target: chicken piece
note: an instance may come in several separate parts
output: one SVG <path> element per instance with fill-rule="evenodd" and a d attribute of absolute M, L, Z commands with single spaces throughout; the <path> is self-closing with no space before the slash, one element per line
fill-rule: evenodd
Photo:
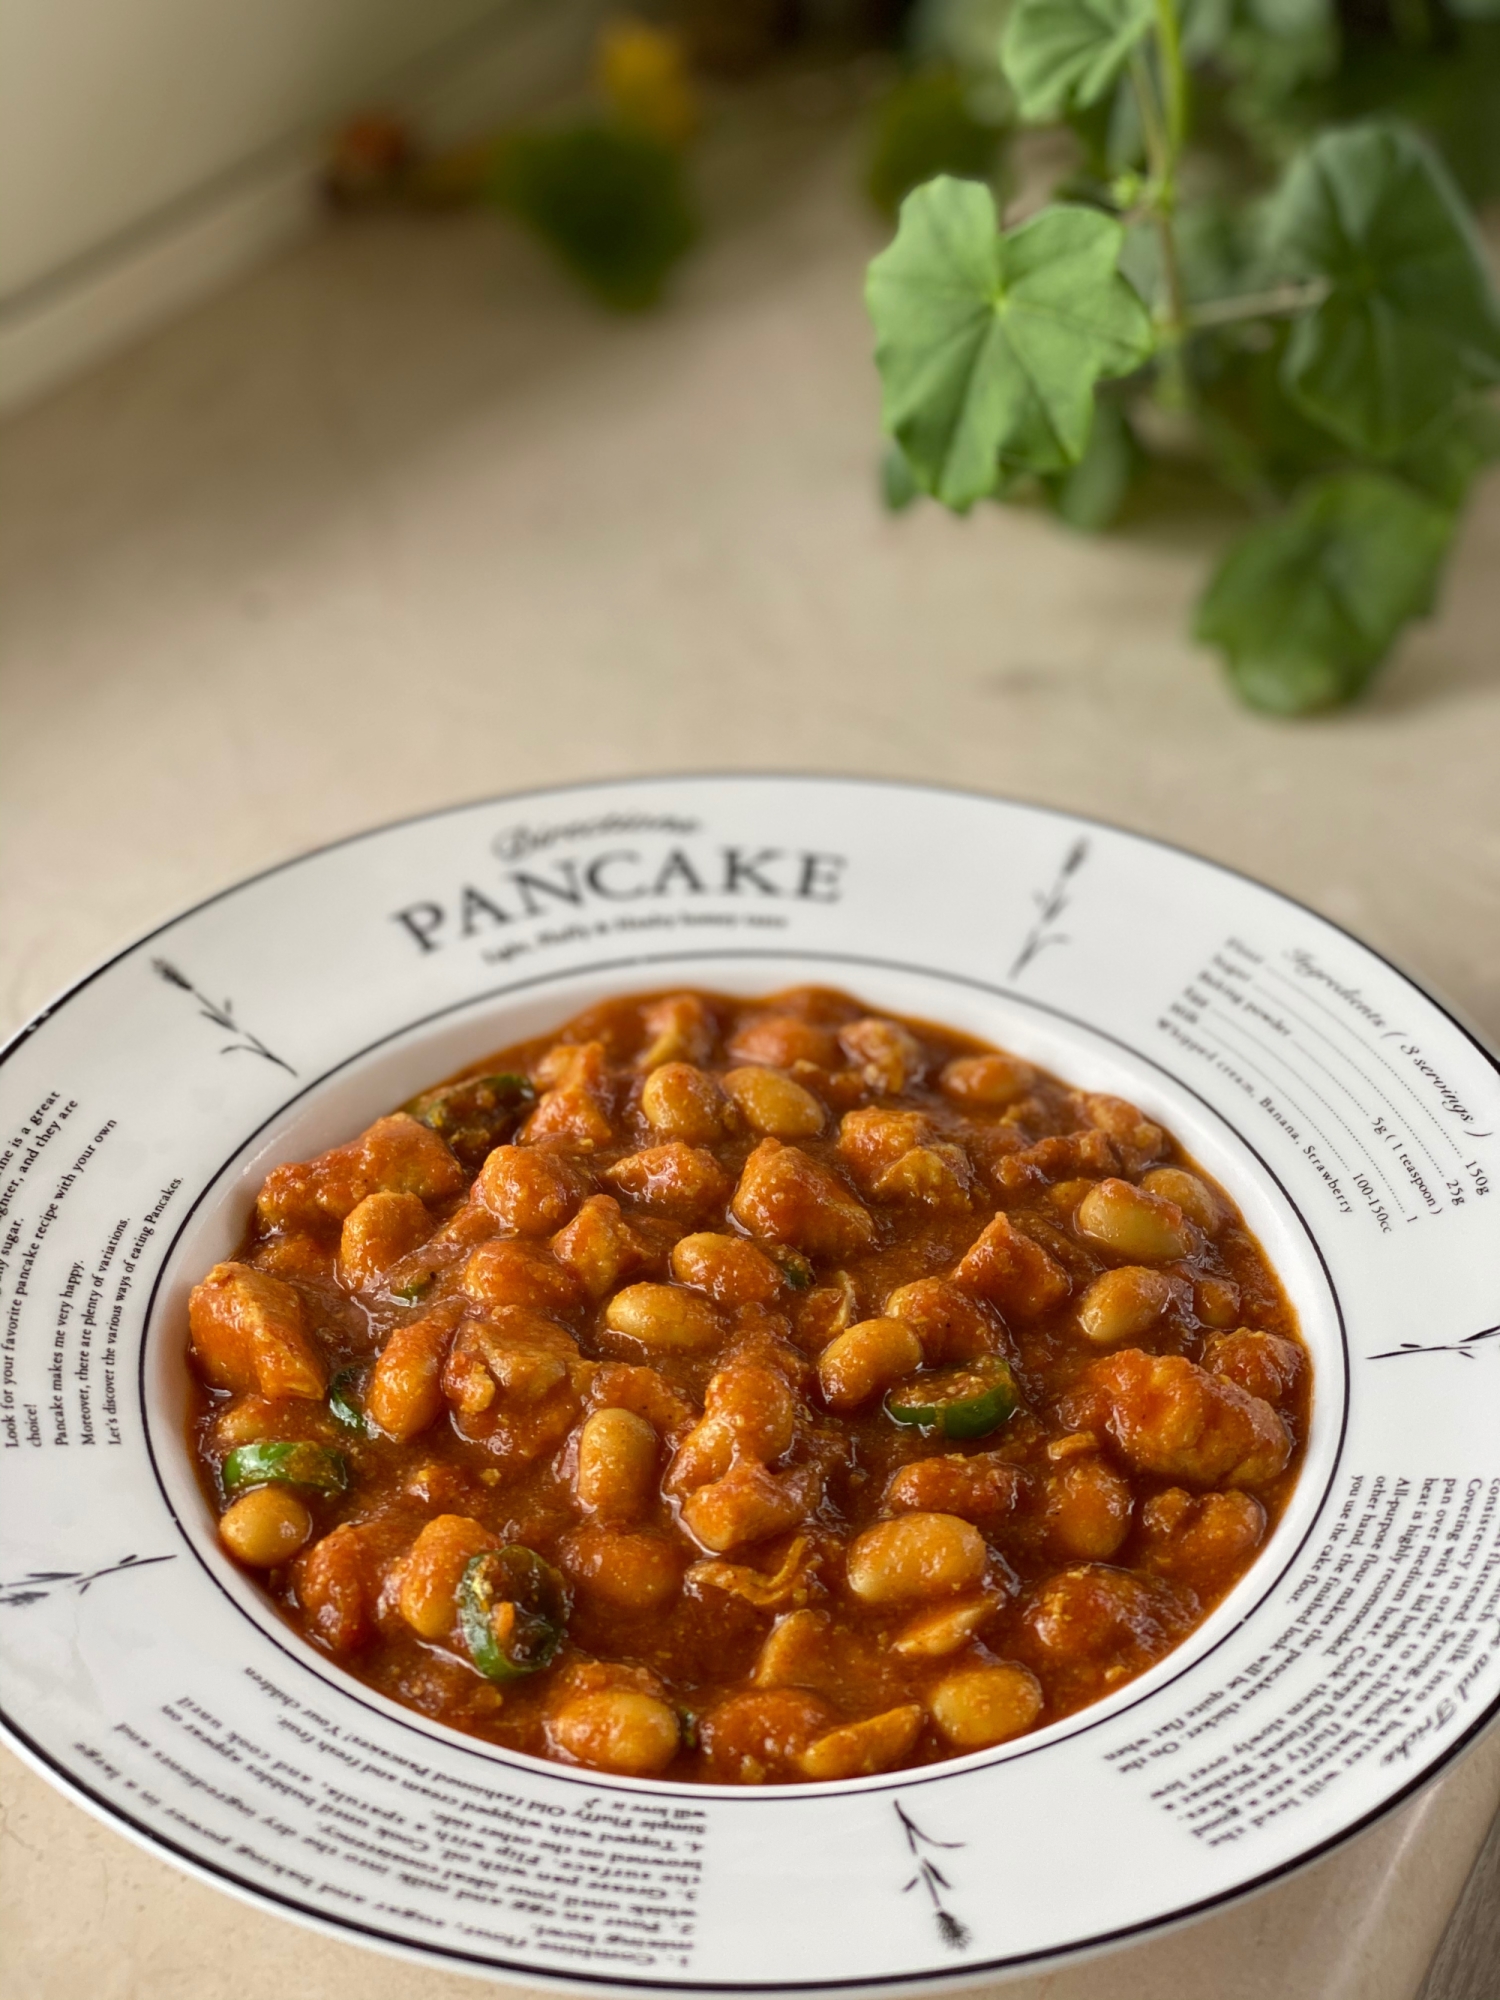
<path fill-rule="evenodd" d="M 442 1395 L 464 1416 L 477 1416 L 499 1402 L 502 1407 L 534 1405 L 571 1378 L 571 1367 L 579 1358 L 577 1342 L 562 1326 L 524 1308 L 497 1308 L 491 1319 L 466 1319 L 454 1339 L 441 1375 Z"/>
<path fill-rule="evenodd" d="M 970 1205 L 971 1167 L 963 1148 L 951 1142 L 938 1142 L 910 1150 L 883 1172 L 871 1190 L 873 1197 L 882 1201 L 919 1202 L 934 1208 L 966 1209 Z"/>
<path fill-rule="evenodd" d="M 461 1327 L 449 1351 L 442 1378 L 445 1398 L 453 1406 L 455 1427 L 465 1437 L 482 1444 L 503 1466 L 519 1469 L 560 1447 L 572 1429 L 580 1412 L 580 1397 L 573 1374 L 586 1372 L 570 1334 L 556 1324 L 521 1308 L 500 1309 L 490 1320 L 469 1320 Z"/>
<path fill-rule="evenodd" d="M 802 1754 L 838 1720 L 836 1713 L 826 1702 L 807 1692 L 791 1688 L 774 1688 L 737 1694 L 716 1706 L 702 1721 L 701 1744 L 711 1777 L 721 1783 L 761 1784 L 773 1779 L 801 1775 L 797 1765 Z"/>
<path fill-rule="evenodd" d="M 558 1044 L 537 1064 L 536 1080 L 546 1088 L 519 1135 L 528 1145 L 548 1144 L 588 1153 L 612 1143 L 612 1087 L 604 1045 L 597 1041 L 580 1044 Z"/>
<path fill-rule="evenodd" d="M 833 1338 L 855 1324 L 860 1316 L 858 1292 L 850 1275 L 844 1271 L 836 1271 L 829 1284 L 817 1286 L 806 1292 L 796 1304 L 796 1336 L 799 1343 L 808 1350 L 821 1352 Z"/>
<path fill-rule="evenodd" d="M 865 1107 L 848 1111 L 841 1120 L 837 1148 L 859 1185 L 868 1190 L 908 1152 L 933 1140 L 937 1134 L 930 1119 L 915 1110 L 878 1107 Z"/>
<path fill-rule="evenodd" d="M 763 1015 L 749 1019 L 736 1029 L 728 1045 L 728 1053 L 735 1062 L 788 1070 L 799 1061 L 826 1070 L 834 1068 L 839 1058 L 838 1038 L 832 1029 L 789 1015 Z"/>
<path fill-rule="evenodd" d="M 572 1221 L 551 1239 L 551 1255 L 574 1276 L 591 1299 L 601 1300 L 623 1280 L 650 1264 L 653 1252 L 644 1238 L 625 1221 L 617 1201 L 606 1195 L 595 1195 L 586 1200 Z"/>
<path fill-rule="evenodd" d="M 1267 1520 L 1264 1508 L 1254 1496 L 1242 1491 L 1193 1495 L 1180 1488 L 1172 1488 L 1149 1499 L 1142 1512 L 1143 1563 L 1156 1573 L 1184 1581 L 1197 1588 L 1211 1588 L 1248 1559 L 1264 1538 Z"/>
<path fill-rule="evenodd" d="M 636 1060 L 637 1068 L 648 1071 L 668 1062 L 683 1062 L 701 1066 L 712 1054 L 717 1037 L 714 1019 L 702 1000 L 695 994 L 667 995 L 644 1006 L 641 1019 L 647 1042 Z"/>
<path fill-rule="evenodd" d="M 423 1124 L 403 1112 L 377 1120 L 357 1141 L 304 1163 L 288 1163 L 270 1172 L 257 1199 L 257 1216 L 264 1231 L 340 1223 L 368 1195 L 379 1191 L 413 1194 L 425 1202 L 443 1201 L 462 1192 L 465 1182 L 463 1169 L 447 1145 Z"/>
<path fill-rule="evenodd" d="M 586 1170 L 556 1147 L 502 1145 L 489 1152 L 474 1186 L 474 1194 L 505 1228 L 520 1236 L 540 1238 L 560 1229 L 575 1216 L 591 1186 Z"/>
<path fill-rule="evenodd" d="M 605 1178 L 632 1200 L 651 1211 L 686 1220 L 704 1219 L 721 1213 L 728 1191 L 728 1179 L 711 1151 L 671 1141 L 630 1154 L 606 1170 Z"/>
<path fill-rule="evenodd" d="M 679 1439 L 694 1425 L 697 1413 L 658 1370 L 644 1365 L 611 1362 L 600 1365 L 587 1385 L 586 1398 L 588 1409 L 622 1408 L 642 1417 L 669 1443 Z"/>
<path fill-rule="evenodd" d="M 884 1315 L 909 1325 L 922 1345 L 924 1363 L 930 1366 L 972 1360 L 985 1354 L 1003 1351 L 1001 1327 L 988 1308 L 947 1278 L 919 1279 L 899 1287 L 885 1298 Z"/>
<path fill-rule="evenodd" d="M 683 1565 L 679 1546 L 663 1534 L 606 1524 L 581 1527 L 564 1538 L 559 1548 L 560 1565 L 583 1597 L 602 1609 L 632 1612 L 658 1611 L 679 1594 Z"/>
<path fill-rule="evenodd" d="M 388 1337 L 373 1370 L 366 1398 L 366 1414 L 389 1436 L 404 1443 L 431 1426 L 443 1412 L 442 1367 L 453 1337 L 467 1307 L 467 1301 L 450 1299 L 419 1318 L 396 1327 Z"/>
<path fill-rule="evenodd" d="M 962 1207 L 968 1204 L 972 1175 L 969 1161 L 962 1147 L 939 1138 L 930 1120 L 918 1112 L 869 1107 L 848 1111 L 841 1122 L 838 1146 L 860 1186 L 870 1195 L 881 1200 L 920 1201 L 932 1206 Z"/>
<path fill-rule="evenodd" d="M 940 1079 L 942 1090 L 963 1104 L 991 1110 L 1008 1106 L 1030 1090 L 1036 1079 L 1036 1070 L 1019 1058 L 996 1051 L 952 1060 L 943 1069 Z"/>
<path fill-rule="evenodd" d="M 1093 1129 L 1083 1132 L 1045 1137 L 1028 1146 L 993 1155 L 989 1166 L 996 1186 L 1004 1193 L 1013 1193 L 1025 1187 L 1118 1173 L 1119 1159 L 1107 1134 Z"/>
<path fill-rule="evenodd" d="M 1292 1397 L 1303 1371 L 1304 1357 L 1296 1342 L 1268 1332 L 1241 1327 L 1235 1331 L 1217 1334 L 1205 1342 L 1200 1363 L 1208 1371 L 1232 1381 L 1252 1395 L 1277 1406 L 1284 1406 Z"/>
<path fill-rule="evenodd" d="M 1161 1155 L 1166 1148 L 1165 1136 L 1161 1127 L 1145 1117 L 1137 1107 L 1125 1100 L 1105 1094 L 1091 1094 L 1082 1099 L 1082 1109 L 1090 1124 L 1105 1134 L 1125 1151 L 1127 1167 L 1136 1169 Z"/>
<path fill-rule="evenodd" d="M 993 1528 L 1019 1508 L 1027 1492 L 1027 1473 L 993 1453 L 944 1454 L 915 1460 L 899 1468 L 890 1478 L 884 1502 L 890 1512 L 931 1512 L 955 1515 L 983 1528 Z"/>
<path fill-rule="evenodd" d="M 1175 1646 L 1197 1613 L 1196 1601 L 1167 1584 L 1104 1564 L 1089 1563 L 1059 1572 L 1038 1586 L 1021 1617 L 1043 1656 L 1059 1664 L 1108 1661 L 1108 1679 L 1124 1678 Z"/>
<path fill-rule="evenodd" d="M 1070 1280 L 1060 1265 L 1031 1237 L 1016 1227 L 1005 1213 L 994 1216 L 957 1265 L 951 1277 L 958 1286 L 992 1302 L 1007 1314 L 1022 1318 L 1036 1316 L 1060 1302 L 1070 1291 Z"/>
<path fill-rule="evenodd" d="M 798 1148 L 767 1137 L 748 1157 L 731 1204 L 736 1219 L 751 1233 L 798 1248 L 813 1256 L 845 1257 L 871 1245 L 876 1231 L 869 1213 L 837 1176 Z"/>
<path fill-rule="evenodd" d="M 432 1221 L 424 1204 L 416 1195 L 378 1190 L 361 1201 L 343 1221 L 338 1258 L 339 1277 L 350 1289 L 360 1291 L 379 1290 L 391 1270 L 433 1233 Z"/>
<path fill-rule="evenodd" d="M 792 1326 L 788 1317 L 762 1306 L 751 1304 L 734 1309 L 735 1330 L 720 1356 L 720 1366 L 744 1365 L 768 1368 L 782 1375 L 800 1396 L 809 1396 L 817 1380 L 816 1370 L 800 1347 L 794 1343 Z"/>
<path fill-rule="evenodd" d="M 1277 1411 L 1268 1403 L 1179 1355 L 1151 1355 L 1139 1349 L 1123 1349 L 1089 1366 L 1059 1405 L 1059 1418 L 1069 1428 L 1110 1435 L 1130 1468 L 1200 1488 L 1224 1484 L 1251 1488 L 1271 1483 L 1286 1466 L 1293 1448 L 1292 1435 Z"/>
<path fill-rule="evenodd" d="M 335 1282 L 338 1262 L 337 1251 L 320 1238 L 304 1231 L 262 1239 L 246 1260 L 256 1269 L 294 1284 L 330 1285 Z"/>
<path fill-rule="evenodd" d="M 839 1031 L 839 1043 L 859 1071 L 869 1090 L 886 1095 L 898 1095 L 921 1076 L 923 1065 L 922 1047 L 909 1029 L 895 1021 L 871 1017 L 848 1024 Z"/>
<path fill-rule="evenodd" d="M 343 1435 L 324 1405 L 304 1399 L 272 1400 L 253 1392 L 240 1396 L 219 1410 L 214 1419 L 212 1433 L 215 1448 L 226 1453 L 240 1446 L 261 1441 L 303 1441 L 338 1445 Z"/>
<path fill-rule="evenodd" d="M 797 1527 L 809 1516 L 821 1496 L 822 1480 L 815 1467 L 804 1467 L 777 1476 L 758 1463 L 748 1462 L 736 1466 L 721 1478 L 697 1487 L 681 1505 L 682 1523 L 701 1546 L 716 1555 L 740 1546 L 763 1540 Z"/>
<path fill-rule="evenodd" d="M 301 1296 L 286 1282 L 239 1262 L 218 1263 L 189 1296 L 189 1325 L 193 1352 L 204 1375 L 213 1386 L 239 1392 L 256 1391 L 269 1398 L 323 1399 L 327 1385 L 327 1369 L 308 1332 Z"/>
<path fill-rule="evenodd" d="M 765 1466 L 781 1456 L 790 1446 L 796 1431 L 797 1402 L 786 1379 L 777 1369 L 741 1364 L 723 1368 L 711 1378 L 706 1392 L 704 1416 L 679 1447 L 664 1482 L 668 1491 L 682 1494 L 724 1477 L 731 1467 L 746 1460 Z"/>
<path fill-rule="evenodd" d="M 392 1265 L 385 1275 L 386 1288 L 395 1297 L 416 1299 L 429 1287 L 434 1277 L 462 1261 L 473 1249 L 497 1236 L 500 1225 L 489 1209 L 471 1195 L 443 1226 L 430 1235 L 425 1242 Z"/>
<path fill-rule="evenodd" d="M 486 1312 L 514 1306 L 531 1308 L 556 1317 L 567 1318 L 583 1305 L 584 1293 L 575 1275 L 546 1253 L 528 1242 L 499 1238 L 482 1244 L 470 1257 L 463 1272 L 463 1290 Z"/>

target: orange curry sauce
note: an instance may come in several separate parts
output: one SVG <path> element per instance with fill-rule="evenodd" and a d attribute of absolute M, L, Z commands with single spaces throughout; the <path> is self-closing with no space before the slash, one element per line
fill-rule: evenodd
<path fill-rule="evenodd" d="M 374 1689 L 459 1729 L 547 1759 L 631 1775 L 752 1784 L 841 1779 L 963 1755 L 1037 1728 L 1107 1694 L 1179 1644 L 1252 1562 L 1292 1489 L 1306 1437 L 1312 1372 L 1286 1297 L 1232 1203 L 1132 1104 L 1082 1092 L 953 1030 L 876 1014 L 839 991 L 801 989 L 758 1001 L 694 991 L 621 998 L 483 1062 L 321 1158 L 272 1171 L 239 1257 L 210 1271 L 192 1295 L 193 1447 L 225 1541 L 301 1634 Z"/>

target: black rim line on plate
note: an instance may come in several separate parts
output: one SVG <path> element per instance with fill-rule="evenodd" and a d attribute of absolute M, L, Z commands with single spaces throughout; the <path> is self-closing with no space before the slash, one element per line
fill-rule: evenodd
<path fill-rule="evenodd" d="M 1416 977 L 1349 929 L 1281 889 L 1181 844 L 1125 827 L 1098 816 L 969 787 L 861 776 L 840 772 L 680 771 L 565 782 L 479 797 L 456 805 L 434 808 L 344 836 L 280 861 L 201 899 L 119 949 L 64 989 L 0 1048 L 0 1066 L 63 1005 L 113 966 L 188 918 L 262 880 L 320 858 L 322 855 L 443 817 L 458 818 L 509 803 L 590 792 L 712 781 L 721 784 L 838 784 L 919 796 L 964 798 L 988 806 L 1013 807 L 1058 823 L 1092 827 L 1144 847 L 1179 855 L 1195 865 L 1245 883 L 1350 942 L 1405 983 L 1438 1012 L 1492 1069 L 1500 1071 L 1500 1055 Z M 1446 1770 L 1500 1713 L 1500 1696 L 1450 1743 L 1441 1755 L 1366 1814 L 1297 1857 L 1231 1889 L 1162 1916 L 1024 1958 L 997 1960 L 952 1971 L 826 1983 L 838 1987 L 961 1985 L 975 1973 L 1070 1957 L 1184 1922 L 1297 1872 L 1397 1809 Z M 544 1974 L 480 1955 L 449 1951 L 440 1945 L 409 1946 L 406 1941 L 348 1920 L 311 1913 L 273 1889 L 250 1888 L 135 1820 L 60 1765 L 0 1712 L 0 1726 L 69 1789 L 91 1802 L 105 1820 L 124 1823 L 146 1847 L 161 1847 L 177 1856 L 190 1871 L 226 1881 L 251 1899 L 279 1904 L 319 1929 L 356 1931 L 402 1950 L 427 1951 L 564 1985 L 627 1985 L 657 1990 L 692 1990 L 691 1983 L 573 1974 Z M 756 1990 L 730 1984 L 697 1990 L 746 1990 L 800 1991 L 809 1989 L 794 1982 Z"/>

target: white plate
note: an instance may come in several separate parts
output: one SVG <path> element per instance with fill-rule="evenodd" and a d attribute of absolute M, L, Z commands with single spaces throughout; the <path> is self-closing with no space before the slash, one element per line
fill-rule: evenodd
<path fill-rule="evenodd" d="M 1500 1075 L 1477 1040 L 1396 970 L 1334 926 L 1248 879 L 1139 837 L 1034 807 L 913 787 L 807 778 L 707 777 L 606 784 L 490 801 L 357 837 L 212 898 L 88 976 L 10 1045 L 0 1071 L 0 1706 L 11 1741 L 44 1773 L 152 1849 L 265 1905 L 419 1957 L 540 1983 L 746 1993 L 974 1982 L 1176 1921 L 1292 1869 L 1392 1805 L 1473 1739 L 1500 1697 Z M 1317 1367 L 1312 1437 L 1295 1499 L 1254 1569 L 1186 1644 L 1113 1698 L 1001 1750 L 855 1784 L 735 1791 L 573 1773 L 468 1739 L 379 1697 L 301 1642 L 220 1552 L 183 1443 L 185 1289 L 237 1241 L 266 1168 L 336 1142 L 420 1085 L 611 993 L 683 983 L 752 993 L 810 979 L 964 1028 L 1157 1113 L 1235 1196 L 1290 1291 Z"/>

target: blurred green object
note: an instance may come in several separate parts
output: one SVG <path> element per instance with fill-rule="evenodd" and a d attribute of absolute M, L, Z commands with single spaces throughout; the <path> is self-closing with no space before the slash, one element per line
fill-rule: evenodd
<path fill-rule="evenodd" d="M 1405 623 L 1430 611 L 1454 526 L 1452 514 L 1384 473 L 1354 472 L 1327 477 L 1304 490 L 1287 513 L 1252 530 L 1230 549 L 1207 588 L 1199 611 L 1195 635 L 1225 652 L 1236 687 L 1248 704 L 1280 714 L 1302 714 L 1337 705 L 1361 693 Z"/>
<path fill-rule="evenodd" d="M 1223 653 L 1233 687 L 1248 706 L 1291 717 L 1359 698 L 1410 622 L 1431 613 L 1458 519 L 1476 476 L 1500 454 L 1500 297 L 1466 199 L 1500 191 L 1500 0 L 982 0 L 996 6 L 1003 74 L 1021 118 L 1063 129 L 1054 199 L 1008 229 L 977 174 L 933 173 L 902 201 L 895 240 L 870 263 L 867 288 L 886 435 L 885 502 L 896 509 L 916 486 L 960 515 L 978 498 L 1045 502 L 1068 525 L 1091 532 L 1115 522 L 1150 457 L 1217 481 L 1257 515 L 1221 560 L 1201 600 L 1195 635 Z M 981 0 L 950 0 L 959 21 Z"/>
<path fill-rule="evenodd" d="M 1282 370 L 1284 386 L 1305 414 L 1354 452 L 1383 460 L 1413 443 L 1475 391 L 1500 383 L 1500 305 L 1473 227 L 1447 170 L 1418 136 L 1396 125 L 1374 125 L 1323 134 L 1294 160 L 1271 213 L 1269 249 L 1282 274 L 1325 279 L 1328 294 L 1295 324 Z"/>
<path fill-rule="evenodd" d="M 1153 0 L 1019 0 L 1009 19 L 1002 48 L 1005 70 L 1016 93 L 1022 115 L 1029 120 L 1055 119 L 1066 113 L 1085 110 L 1104 99 L 1154 24 Z"/>
<path fill-rule="evenodd" d="M 623 311 L 641 310 L 658 302 L 673 267 L 697 239 L 698 225 L 678 150 L 641 131 L 591 120 L 567 128 L 509 134 L 497 148 L 488 190 L 491 198 L 537 235 L 604 305 Z"/>
<path fill-rule="evenodd" d="M 1140 465 L 1142 457 L 1125 413 L 1116 401 L 1100 398 L 1096 401 L 1092 428 L 1082 458 L 1064 473 L 1044 476 L 1043 485 L 1050 507 L 1068 525 L 1084 533 L 1097 533 L 1111 526 L 1119 515 Z"/>
<path fill-rule="evenodd" d="M 882 457 L 880 472 L 881 495 L 884 506 L 892 513 L 901 512 L 911 506 L 922 494 L 909 462 L 898 443 L 891 441 Z"/>
<path fill-rule="evenodd" d="M 911 60 L 916 66 L 952 70 L 962 79 L 967 107 L 977 119 L 998 129 L 1014 123 L 1015 99 L 1000 63 L 1001 42 L 1013 0 L 916 0 L 905 20 L 904 40 Z"/>
<path fill-rule="evenodd" d="M 900 78 L 883 100 L 876 113 L 866 172 L 866 188 L 877 210 L 893 220 L 904 196 L 922 182 L 943 173 L 978 180 L 990 179 L 998 160 L 1002 135 L 999 127 L 981 121 L 972 113 L 963 80 L 952 69 L 919 69 Z"/>

